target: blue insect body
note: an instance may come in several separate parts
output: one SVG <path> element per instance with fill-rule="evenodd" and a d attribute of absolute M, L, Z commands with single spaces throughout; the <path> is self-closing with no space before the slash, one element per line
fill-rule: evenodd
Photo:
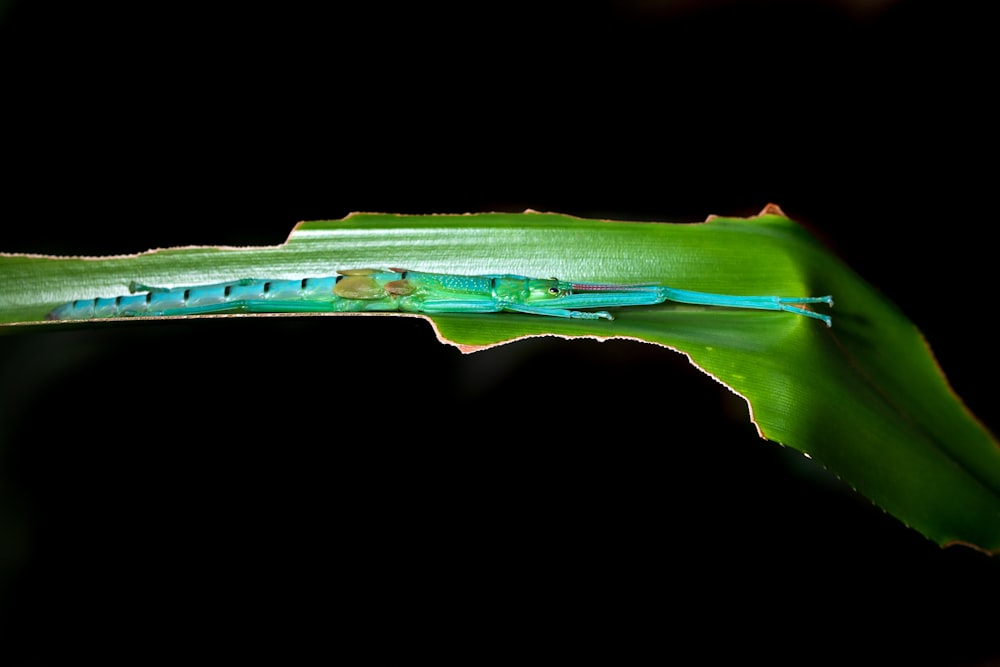
<path fill-rule="evenodd" d="M 130 295 L 72 301 L 50 311 L 47 320 L 71 320 L 118 317 L 193 315 L 219 313 L 285 313 L 393 311 L 433 314 L 448 313 L 495 313 L 504 311 L 569 318 L 614 319 L 610 312 L 584 309 L 653 305 L 667 301 L 708 306 L 784 311 L 818 319 L 831 326 L 831 317 L 806 308 L 806 304 L 834 305 L 831 297 L 738 296 L 691 291 L 653 284 L 586 283 L 512 275 L 462 275 L 418 272 L 399 269 L 357 269 L 340 271 L 336 276 L 287 280 L 244 279 L 230 282 L 187 287 L 163 288 L 131 283 Z"/>

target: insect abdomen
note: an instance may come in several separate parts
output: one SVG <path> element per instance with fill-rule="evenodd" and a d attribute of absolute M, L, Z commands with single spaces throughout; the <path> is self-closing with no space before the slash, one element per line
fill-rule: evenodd
<path fill-rule="evenodd" d="M 144 316 L 195 309 L 207 306 L 231 303 L 235 305 L 245 301 L 281 301 L 312 300 L 328 302 L 341 301 L 332 293 L 337 277 L 285 280 L 244 280 L 218 284 L 167 289 L 154 288 L 143 294 L 79 300 L 64 304 L 56 308 L 47 315 L 47 319 L 57 320 Z"/>
<path fill-rule="evenodd" d="M 124 311 L 130 314 L 140 314 L 146 311 L 146 295 L 131 295 L 108 298 L 102 298 L 78 300 L 61 305 L 49 313 L 46 318 L 50 320 L 60 320 L 85 319 L 115 317 Z"/>

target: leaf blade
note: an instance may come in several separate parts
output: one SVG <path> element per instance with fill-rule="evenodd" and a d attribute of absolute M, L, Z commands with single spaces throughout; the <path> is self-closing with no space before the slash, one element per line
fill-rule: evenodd
<path fill-rule="evenodd" d="M 694 364 L 747 399 L 760 435 L 810 455 L 880 506 L 941 545 L 960 541 L 991 552 L 1000 551 L 1000 446 L 952 392 L 920 333 L 898 309 L 794 223 L 773 209 L 751 219 L 717 218 L 695 225 L 598 221 L 544 213 L 419 216 L 356 213 L 343 220 L 300 223 L 284 245 L 268 248 L 179 248 L 120 258 L 93 259 L 4 256 L 0 262 L 0 322 L 37 321 L 53 306 L 72 299 L 116 295 L 129 280 L 168 286 L 217 282 L 248 277 L 288 278 L 328 275 L 339 269 L 393 266 L 451 273 L 513 273 L 600 282 L 658 282 L 685 289 L 735 294 L 835 295 L 834 328 L 786 313 L 729 310 L 676 304 L 616 310 L 614 322 L 591 322 L 512 314 L 493 316 L 453 314 L 429 317 L 441 338 L 469 350 L 536 335 L 633 338 L 683 352 Z"/>

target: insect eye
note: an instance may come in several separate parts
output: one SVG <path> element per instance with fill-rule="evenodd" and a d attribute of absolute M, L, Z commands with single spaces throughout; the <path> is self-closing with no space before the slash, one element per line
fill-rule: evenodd
<path fill-rule="evenodd" d="M 548 288 L 548 293 L 551 295 L 556 296 L 560 294 L 560 290 L 557 286 L 553 286 Z"/>

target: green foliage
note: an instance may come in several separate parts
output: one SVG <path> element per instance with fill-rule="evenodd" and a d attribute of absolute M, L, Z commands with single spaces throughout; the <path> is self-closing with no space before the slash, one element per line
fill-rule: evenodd
<path fill-rule="evenodd" d="M 671 305 L 619 309 L 613 322 L 570 320 L 515 314 L 481 315 L 457 314 L 428 317 L 442 340 L 468 351 L 533 335 L 637 339 L 683 352 L 693 363 L 747 399 L 760 435 L 810 455 L 878 505 L 939 544 L 965 543 L 990 552 L 1000 551 L 1000 446 L 953 394 L 919 332 L 902 313 L 800 227 L 773 208 L 752 219 L 717 218 L 695 225 L 596 221 L 541 213 L 426 216 L 355 214 L 343 220 L 301 223 L 282 246 L 270 248 L 178 248 L 116 258 L 51 258 L 17 255 L 0 256 L 0 320 L 9 331 L 24 326 L 96 326 L 92 323 L 41 323 L 49 309 L 67 300 L 124 294 L 130 281 L 169 286 L 218 282 L 247 277 L 288 278 L 329 275 L 344 268 L 393 267 L 461 274 L 508 273 L 602 282 L 657 282 L 684 289 L 745 295 L 834 296 L 833 326 L 786 313 Z"/>

